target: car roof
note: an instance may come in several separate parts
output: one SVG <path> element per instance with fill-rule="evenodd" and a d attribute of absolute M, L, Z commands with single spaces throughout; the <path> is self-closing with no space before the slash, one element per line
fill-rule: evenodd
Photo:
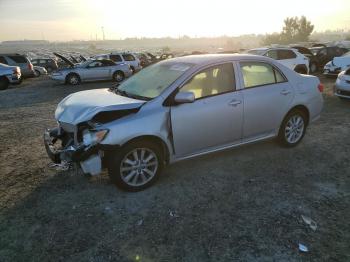
<path fill-rule="evenodd" d="M 253 55 L 249 54 L 205 54 L 201 55 L 192 55 L 180 57 L 172 58 L 173 59 L 164 60 L 164 62 L 169 61 L 179 63 L 203 64 L 219 62 L 227 62 L 235 60 L 256 60 L 259 56 L 259 60 L 263 60 L 270 61 L 271 59 L 266 57 Z"/>

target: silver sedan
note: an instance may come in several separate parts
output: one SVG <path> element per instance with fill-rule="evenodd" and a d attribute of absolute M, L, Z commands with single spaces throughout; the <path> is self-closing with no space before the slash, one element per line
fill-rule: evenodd
<path fill-rule="evenodd" d="M 48 154 L 56 163 L 62 160 L 79 162 L 83 172 L 95 175 L 99 174 L 104 166 L 108 169 L 111 180 L 121 188 L 132 191 L 142 190 L 155 182 L 166 164 L 221 150 L 276 137 L 283 146 L 293 147 L 300 143 L 309 124 L 319 118 L 323 106 L 322 85 L 317 77 L 299 74 L 269 58 L 249 55 L 200 55 L 171 59 L 151 65 L 113 89 L 103 89 L 84 91 L 70 95 L 60 102 L 55 113 L 55 117 L 60 126 L 45 132 L 45 143 Z M 58 139 L 63 141 L 57 144 Z"/>
<path fill-rule="evenodd" d="M 109 80 L 113 80 L 117 82 L 121 82 L 126 78 L 132 75 L 132 71 L 129 65 L 123 63 L 117 64 L 110 60 L 88 60 L 80 64 L 71 65 L 67 68 L 61 69 L 52 73 L 51 78 L 62 83 L 68 83 L 66 84 L 76 85 L 82 82 L 87 81 Z"/>

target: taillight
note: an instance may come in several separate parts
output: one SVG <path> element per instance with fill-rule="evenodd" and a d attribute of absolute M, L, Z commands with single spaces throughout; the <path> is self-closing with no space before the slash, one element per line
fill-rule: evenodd
<path fill-rule="evenodd" d="M 33 66 L 30 62 L 28 65 L 28 69 L 31 70 L 33 70 Z"/>
<path fill-rule="evenodd" d="M 321 82 L 318 86 L 318 90 L 322 93 L 324 90 L 324 86 Z"/>

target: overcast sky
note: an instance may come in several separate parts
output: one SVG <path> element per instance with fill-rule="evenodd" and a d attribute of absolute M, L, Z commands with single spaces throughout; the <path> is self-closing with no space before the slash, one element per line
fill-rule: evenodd
<path fill-rule="evenodd" d="M 340 29 L 350 30 L 350 0 L 282 0 L 278 1 L 270 0 L 247 0 L 237 1 L 229 0 L 201 1 L 179 0 L 134 0 L 130 1 L 106 0 L 45 0 L 0 0 L 0 41 L 26 39 L 40 39 L 64 41 L 69 40 L 86 40 L 98 38 L 102 40 L 102 31 L 100 27 L 104 27 L 105 34 L 107 39 L 118 39 L 128 37 L 163 37 L 167 36 L 176 37 L 184 35 L 194 36 L 217 36 L 224 35 L 235 36 L 243 34 L 259 33 L 268 33 L 281 31 L 285 17 L 305 15 L 315 26 L 315 31 L 320 31 Z"/>

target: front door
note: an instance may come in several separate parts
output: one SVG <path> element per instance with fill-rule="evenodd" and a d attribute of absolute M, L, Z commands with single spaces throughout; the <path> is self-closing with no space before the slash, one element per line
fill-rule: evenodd
<path fill-rule="evenodd" d="M 236 142 L 240 142 L 242 134 L 243 102 L 241 91 L 236 91 L 236 84 L 232 62 L 209 67 L 197 73 L 186 83 L 180 89 L 180 91 L 189 91 L 195 93 L 195 102 L 177 105 L 171 107 L 171 120 L 176 158 L 185 157 L 190 155 L 207 151 L 222 147 Z"/>

